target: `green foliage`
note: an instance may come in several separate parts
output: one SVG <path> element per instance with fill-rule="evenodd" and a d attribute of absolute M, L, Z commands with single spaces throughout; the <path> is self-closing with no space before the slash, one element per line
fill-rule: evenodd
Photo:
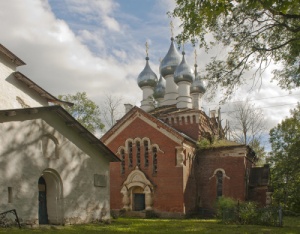
<path fill-rule="evenodd" d="M 238 212 L 239 222 L 243 224 L 248 224 L 267 225 L 278 226 L 279 224 L 279 208 L 277 207 L 262 207 L 264 208 L 258 207 L 258 205 L 254 202 L 244 202 L 240 204 L 238 208 Z"/>
<path fill-rule="evenodd" d="M 240 222 L 243 224 L 253 224 L 257 223 L 258 217 L 259 219 L 257 209 L 258 209 L 257 204 L 253 202 L 246 202 L 240 204 L 238 210 L 239 208 L 239 214 Z"/>
<path fill-rule="evenodd" d="M 274 128 L 270 130 L 270 140 L 272 148 L 272 153 L 270 158 L 270 162 L 272 165 L 271 171 L 272 181 L 272 186 L 274 190 L 273 197 L 274 201 L 283 205 L 284 208 L 300 214 L 300 166 L 300 117 L 300 103 L 291 113 L 292 116 L 284 120 Z"/>
<path fill-rule="evenodd" d="M 211 147 L 211 142 L 206 138 L 201 138 L 203 139 L 199 140 L 197 146 L 198 144 L 198 148 L 202 149 L 206 149 L 210 147 Z"/>
<path fill-rule="evenodd" d="M 206 138 L 202 138 L 202 139 L 198 141 L 197 145 L 199 150 L 213 149 L 215 148 L 224 147 L 228 146 L 237 145 L 237 143 L 223 139 L 214 139 L 211 141 L 210 141 Z"/>
<path fill-rule="evenodd" d="M 64 101 L 70 102 L 75 104 L 72 107 L 66 106 L 63 107 L 79 122 L 86 128 L 91 132 L 94 133 L 98 130 L 102 130 L 104 127 L 103 123 L 101 121 L 100 114 L 100 109 L 92 100 L 88 99 L 86 93 L 84 92 L 78 92 L 74 95 L 69 94 L 67 95 L 59 95 L 58 98 Z"/>
<path fill-rule="evenodd" d="M 256 156 L 258 159 L 257 163 L 256 161 L 256 166 L 261 166 L 265 164 L 266 158 L 266 152 L 264 146 L 262 146 L 259 140 L 255 139 L 251 142 L 250 142 L 249 146 L 253 149 L 256 154 Z"/>
<path fill-rule="evenodd" d="M 276 226 L 279 224 L 278 207 L 264 207 L 262 208 L 258 207 L 257 203 L 253 202 L 238 202 L 230 198 L 222 197 L 218 199 L 216 204 L 217 212 L 217 218 L 221 219 L 225 223 L 253 224 L 260 225 L 258 224 L 265 225 L 269 225 Z"/>
<path fill-rule="evenodd" d="M 230 213 L 234 214 L 232 215 L 225 220 L 230 221 L 235 220 L 234 211 L 237 206 L 237 202 L 233 199 L 228 197 L 219 197 L 216 203 L 216 208 L 217 212 L 216 213 L 216 217 L 222 219 L 227 216 L 228 216 L 229 212 Z"/>
<path fill-rule="evenodd" d="M 190 40 L 207 50 L 212 48 L 219 44 L 223 46 L 228 52 L 226 56 L 221 58 L 213 57 L 210 63 L 206 66 L 208 86 L 212 91 L 216 91 L 218 86 L 224 89 L 226 97 L 230 96 L 234 90 L 236 86 L 247 83 L 243 76 L 247 70 L 254 69 L 253 76 L 254 84 L 258 82 L 257 78 L 262 78 L 262 74 L 271 61 L 278 63 L 277 69 L 273 70 L 273 78 L 277 80 L 281 88 L 289 89 L 300 86 L 300 71 L 299 67 L 300 55 L 300 1 L 263 0 L 176 0 L 177 4 L 171 15 L 179 18 L 183 21 L 182 25 L 183 31 L 177 38 L 179 42 Z M 212 98 L 216 92 L 211 92 Z M 224 56 L 223 52 L 220 56 Z"/>

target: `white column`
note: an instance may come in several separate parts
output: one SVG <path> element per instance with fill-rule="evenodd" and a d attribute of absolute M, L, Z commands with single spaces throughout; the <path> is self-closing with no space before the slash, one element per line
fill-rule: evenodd
<path fill-rule="evenodd" d="M 143 87 L 142 86 L 143 94 L 143 100 L 141 102 L 141 109 L 147 112 L 148 112 L 154 109 L 155 108 L 154 104 L 153 95 L 153 87 L 147 86 Z"/>
<path fill-rule="evenodd" d="M 165 78 L 166 82 L 166 86 L 164 100 L 162 103 L 162 106 L 169 105 L 173 105 L 177 103 L 178 91 L 178 87 L 174 81 L 174 77 L 173 74 L 171 75 L 167 75 Z"/>
<path fill-rule="evenodd" d="M 152 206 L 153 202 L 151 189 L 150 189 L 148 185 L 144 190 L 145 196 L 145 202 L 146 208 L 144 209 L 148 210 L 152 210 Z"/>
<path fill-rule="evenodd" d="M 177 108 L 192 108 L 192 100 L 190 96 L 190 83 L 186 81 L 182 81 L 178 83 L 178 90 L 179 96 L 177 98 L 177 102 L 176 104 Z"/>
<path fill-rule="evenodd" d="M 125 210 L 129 210 L 130 208 L 129 209 L 130 200 L 129 193 L 126 187 L 124 186 L 121 191 L 121 192 L 123 195 L 122 201 L 123 205 L 123 209 Z"/>
<path fill-rule="evenodd" d="M 202 98 L 203 94 L 201 93 L 193 93 L 191 94 L 192 98 L 192 108 L 197 110 L 201 110 L 202 106 Z"/>

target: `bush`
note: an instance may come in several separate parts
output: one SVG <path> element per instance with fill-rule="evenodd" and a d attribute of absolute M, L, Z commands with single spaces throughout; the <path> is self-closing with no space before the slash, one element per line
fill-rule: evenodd
<path fill-rule="evenodd" d="M 279 207 L 267 207 L 259 208 L 255 202 L 237 202 L 230 198 L 220 197 L 216 203 L 217 213 L 217 218 L 222 219 L 223 222 L 228 223 L 250 224 L 254 224 L 269 225 L 276 226 L 281 225 L 279 219 Z"/>
<path fill-rule="evenodd" d="M 216 203 L 216 208 L 217 212 L 216 214 L 217 218 L 223 219 L 224 220 L 228 220 L 228 221 L 232 219 L 234 215 L 236 206 L 237 206 L 237 202 L 234 199 L 226 197 L 219 197 Z"/>
<path fill-rule="evenodd" d="M 241 203 L 238 207 L 238 211 L 239 219 L 242 224 L 253 224 L 257 223 L 258 219 L 259 219 L 257 209 L 258 208 L 256 203 L 252 202 L 243 202 L 245 203 Z"/>

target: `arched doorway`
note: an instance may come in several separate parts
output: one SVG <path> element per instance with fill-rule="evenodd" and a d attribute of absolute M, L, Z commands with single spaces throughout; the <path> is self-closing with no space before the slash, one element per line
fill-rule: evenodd
<path fill-rule="evenodd" d="M 59 175 L 55 170 L 51 169 L 45 169 L 42 174 L 38 181 L 39 195 L 39 224 L 63 224 L 63 188 L 61 179 Z"/>
<path fill-rule="evenodd" d="M 144 189 L 141 187 L 133 187 L 132 190 L 133 202 L 132 209 L 135 211 L 140 211 L 145 210 L 145 196 Z"/>
<path fill-rule="evenodd" d="M 41 176 L 38 181 L 38 187 L 39 193 L 38 197 L 39 203 L 39 224 L 48 224 L 48 217 L 47 208 L 46 191 L 46 184 L 45 179 Z"/>
<path fill-rule="evenodd" d="M 146 178 L 145 174 L 136 167 L 134 171 L 131 172 L 128 176 L 126 180 L 123 184 L 121 191 L 120 191 L 123 195 L 122 204 L 123 202 L 123 209 L 128 210 L 140 211 L 145 210 L 152 210 L 153 202 L 153 187 L 154 187 L 150 181 Z"/>

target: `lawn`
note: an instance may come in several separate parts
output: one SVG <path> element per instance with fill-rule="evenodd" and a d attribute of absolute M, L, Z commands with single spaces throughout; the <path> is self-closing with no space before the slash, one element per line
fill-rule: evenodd
<path fill-rule="evenodd" d="M 113 219 L 111 224 L 95 224 L 83 225 L 61 226 L 44 226 L 37 228 L 24 228 L 20 229 L 16 228 L 0 228 L 0 233 L 22 233 L 26 234 L 37 233 L 41 233 L 46 234 L 50 233 L 65 234 L 73 234 L 77 233 L 80 234 L 103 233 L 171 233 L 175 234 L 180 233 L 219 233 L 223 234 L 246 233 L 251 233 L 255 234 L 264 233 L 262 234 L 285 233 L 294 234 L 300 233 L 300 217 L 286 217 L 284 220 L 284 227 L 273 227 L 254 225 L 229 225 L 223 224 L 214 219 L 210 220 L 184 219 L 180 220 L 176 219 L 148 219 L 126 218 Z"/>

